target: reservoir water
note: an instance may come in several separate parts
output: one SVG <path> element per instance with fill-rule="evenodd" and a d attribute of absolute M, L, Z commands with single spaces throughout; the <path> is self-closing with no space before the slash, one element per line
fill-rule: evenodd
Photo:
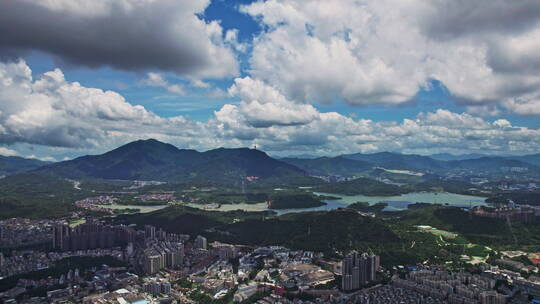
<path fill-rule="evenodd" d="M 487 205 L 484 197 L 473 196 L 443 192 L 417 192 L 394 196 L 372 196 L 358 195 L 350 196 L 327 193 L 316 193 L 314 194 L 338 197 L 341 199 L 337 200 L 324 200 L 328 203 L 337 201 L 347 205 L 357 202 L 366 202 L 372 205 L 381 202 L 387 203 L 389 205 L 383 210 L 388 211 L 406 210 L 408 205 L 416 203 L 428 203 L 446 205 L 460 207 L 471 207 L 483 205 Z"/>
<path fill-rule="evenodd" d="M 322 206 L 311 208 L 289 209 L 272 210 L 279 215 L 294 212 L 326 211 L 344 207 L 356 202 L 366 202 L 372 205 L 381 202 L 385 202 L 389 205 L 383 210 L 388 211 L 398 211 L 407 209 L 408 205 L 416 203 L 430 203 L 460 207 L 464 207 L 486 205 L 484 197 L 473 196 L 441 192 L 424 192 L 410 193 L 397 196 L 370 196 L 360 195 L 350 196 L 328 193 L 320 193 L 316 192 L 313 194 L 336 197 L 340 199 L 332 200 L 322 200 L 327 204 Z M 263 211 L 268 210 L 265 203 L 257 204 L 232 204 L 222 205 L 218 208 L 209 209 L 209 210 L 220 211 L 242 210 L 247 211 Z M 204 205 L 190 204 L 188 206 L 202 209 Z"/>
<path fill-rule="evenodd" d="M 112 209 L 140 209 L 139 213 L 147 213 L 161 209 L 162 209 L 168 206 L 167 204 L 161 205 L 144 206 L 142 205 L 124 205 L 113 203 L 114 204 L 106 205 L 101 205 L 101 207 Z"/>

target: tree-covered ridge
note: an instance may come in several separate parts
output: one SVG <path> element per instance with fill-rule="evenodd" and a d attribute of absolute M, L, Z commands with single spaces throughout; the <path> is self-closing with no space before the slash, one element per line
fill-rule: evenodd
<path fill-rule="evenodd" d="M 94 178 L 132 180 L 140 179 L 145 180 L 214 180 L 237 179 L 249 176 L 255 176 L 261 178 L 277 177 L 282 178 L 301 178 L 305 176 L 305 172 L 299 168 L 272 158 L 262 151 L 245 148 L 229 149 L 221 148 L 204 152 L 192 150 L 179 149 L 172 145 L 151 139 L 135 141 L 101 155 L 85 156 L 71 160 L 49 165 L 38 170 L 38 172 L 53 175 L 72 178 Z"/>
<path fill-rule="evenodd" d="M 352 175 L 357 175 L 372 169 L 375 165 L 371 163 L 359 160 L 350 159 L 343 157 L 323 157 L 312 159 L 290 158 L 286 158 L 280 159 L 283 161 L 298 167 L 312 175 L 321 176 L 332 174 L 330 175 L 343 175 L 347 176 Z"/>
<path fill-rule="evenodd" d="M 227 212 L 207 211 L 181 206 L 175 206 L 156 211 L 148 214 L 126 215 L 119 216 L 116 221 L 120 223 L 134 223 L 140 225 L 151 224 L 172 232 L 194 234 L 202 234 L 212 239 L 239 244 L 252 245 L 281 245 L 301 249 L 321 251 L 331 254 L 336 251 L 346 251 L 356 246 L 369 246 L 381 241 L 395 242 L 399 238 L 383 223 L 379 220 L 363 216 L 352 210 L 338 210 L 323 212 L 292 213 L 276 217 L 266 212 L 255 212 L 233 211 Z"/>
<path fill-rule="evenodd" d="M 357 202 L 347 206 L 347 208 L 362 212 L 380 212 L 388 206 L 388 203 L 382 202 L 377 203 L 372 205 L 366 202 Z"/>
<path fill-rule="evenodd" d="M 0 175 L 9 175 L 31 171 L 43 166 L 52 163 L 50 162 L 42 161 L 37 159 L 33 159 L 25 158 L 14 156 L 4 156 L 0 155 Z"/>
<path fill-rule="evenodd" d="M 407 189 L 394 185 L 387 184 L 372 179 L 364 178 L 359 178 L 353 180 L 335 183 L 329 183 L 316 187 L 315 191 L 319 192 L 340 194 L 347 195 L 356 195 L 379 196 L 390 196 L 402 194 L 409 192 Z"/>
<path fill-rule="evenodd" d="M 282 160 L 301 168 L 311 175 L 333 175 L 356 176 L 365 176 L 371 174 L 373 168 L 382 168 L 394 170 L 409 170 L 409 171 L 443 175 L 458 171 L 483 172 L 493 174 L 501 174 L 507 171 L 508 168 L 515 167 L 525 168 L 529 171 L 522 174 L 532 174 L 536 176 L 540 175 L 540 158 L 539 154 L 522 156 L 510 156 L 506 157 L 500 156 L 471 155 L 470 158 L 449 157 L 441 158 L 436 155 L 433 157 L 421 155 L 393 153 L 391 152 L 379 152 L 377 153 L 365 154 L 359 153 L 342 155 L 335 157 L 325 157 L 304 159 L 302 158 L 284 158 Z"/>
<path fill-rule="evenodd" d="M 65 179 L 34 174 L 19 174 L 6 177 L 0 180 L 0 218 L 20 217 L 33 218 L 42 218 L 46 217 L 51 218 L 62 216 L 66 216 L 69 212 L 77 210 L 73 202 L 86 196 L 92 195 L 90 191 L 80 190 L 74 189 L 74 184 L 70 181 Z"/>

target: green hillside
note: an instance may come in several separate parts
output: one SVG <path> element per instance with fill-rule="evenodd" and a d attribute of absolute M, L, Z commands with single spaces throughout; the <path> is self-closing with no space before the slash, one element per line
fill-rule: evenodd
<path fill-rule="evenodd" d="M 293 213 L 277 217 L 265 218 L 264 213 L 258 212 L 244 212 L 240 211 L 222 212 L 205 211 L 186 207 L 174 206 L 147 214 L 125 215 L 119 216 L 117 221 L 124 224 L 133 223 L 140 225 L 149 224 L 177 233 L 202 234 L 212 239 L 239 244 L 254 245 L 281 245 L 296 249 L 314 250 L 333 254 L 337 251 L 347 251 L 353 248 L 373 245 L 382 241 L 393 242 L 399 241 L 398 237 L 388 228 L 381 221 L 360 215 L 354 211 L 348 210 L 338 210 L 326 212 Z"/>
<path fill-rule="evenodd" d="M 302 169 L 311 175 L 325 176 L 328 175 L 344 175 L 346 176 L 355 175 L 372 169 L 374 165 L 365 161 L 348 159 L 343 157 L 335 157 L 333 158 L 325 157 L 311 159 L 289 158 L 285 158 L 281 160 Z"/>
<path fill-rule="evenodd" d="M 247 148 L 229 149 L 222 148 L 203 152 L 192 150 L 181 150 L 172 145 L 150 139 L 136 141 L 100 155 L 80 157 L 76 159 L 53 164 L 42 168 L 36 172 L 52 175 L 71 178 L 94 178 L 128 180 L 162 180 L 177 181 L 182 180 L 205 181 L 228 181 L 248 176 L 256 176 L 262 178 L 281 178 L 292 179 L 305 177 L 305 172 L 299 168 L 272 158 L 262 151 Z"/>
<path fill-rule="evenodd" d="M 35 159 L 30 159 L 14 156 L 0 156 L 0 175 L 9 175 L 31 171 L 43 166 L 51 163 L 52 162 L 47 162 Z"/>
<path fill-rule="evenodd" d="M 50 218 L 67 215 L 71 211 L 77 210 L 72 202 L 84 197 L 92 194 L 88 191 L 74 189 L 72 182 L 64 179 L 34 174 L 19 174 L 0 179 L 0 219 L 14 217 L 41 218 L 46 217 Z"/>
<path fill-rule="evenodd" d="M 380 196 L 390 196 L 402 194 L 410 192 L 406 189 L 398 186 L 386 184 L 372 179 L 364 178 L 359 178 L 349 181 L 333 183 L 329 183 L 319 186 L 314 189 L 316 192 L 331 193 L 347 195 L 357 195 Z"/>

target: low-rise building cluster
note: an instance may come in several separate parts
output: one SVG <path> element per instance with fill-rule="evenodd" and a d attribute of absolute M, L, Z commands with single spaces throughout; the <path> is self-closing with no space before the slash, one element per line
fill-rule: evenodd
<path fill-rule="evenodd" d="M 10 247 L 25 246 L 48 242 L 51 240 L 51 235 L 52 227 L 58 222 L 54 220 L 35 220 L 20 218 L 13 218 L 0 221 L 0 248 Z"/>
<path fill-rule="evenodd" d="M 171 201 L 175 200 L 174 194 L 170 193 L 155 193 L 151 194 L 144 194 L 136 196 L 135 195 L 135 199 L 142 201 Z"/>
<path fill-rule="evenodd" d="M 109 256 L 122 260 L 125 255 L 124 250 L 119 247 L 115 248 L 83 250 L 64 252 L 46 252 L 30 250 L 20 251 L 12 251 L 8 257 L 0 253 L 0 277 L 5 278 L 19 274 L 42 270 L 50 268 L 56 262 L 66 258 L 86 256 L 89 257 L 98 257 Z"/>
<path fill-rule="evenodd" d="M 453 273 L 443 269 L 436 269 L 434 270 L 421 270 L 410 272 L 405 279 L 399 278 L 395 278 L 392 284 L 396 287 L 414 291 L 422 295 L 445 302 L 440 303 L 461 304 L 503 304 L 507 302 L 507 297 L 494 291 L 496 280 L 484 276 L 476 275 L 464 272 Z"/>
<path fill-rule="evenodd" d="M 470 210 L 471 213 L 477 216 L 509 220 L 519 221 L 527 223 L 535 221 L 540 215 L 540 209 L 536 206 L 516 205 L 512 207 L 503 207 L 497 208 L 481 206 L 476 206 Z"/>

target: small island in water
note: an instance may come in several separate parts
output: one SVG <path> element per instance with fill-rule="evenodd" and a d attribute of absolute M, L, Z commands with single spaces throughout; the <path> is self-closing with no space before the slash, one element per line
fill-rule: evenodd
<path fill-rule="evenodd" d="M 326 203 L 322 202 L 319 198 L 313 195 L 307 194 L 291 194 L 285 195 L 276 196 L 273 200 L 269 201 L 268 206 L 269 209 L 290 209 L 311 208 L 318 207 L 326 205 Z"/>

